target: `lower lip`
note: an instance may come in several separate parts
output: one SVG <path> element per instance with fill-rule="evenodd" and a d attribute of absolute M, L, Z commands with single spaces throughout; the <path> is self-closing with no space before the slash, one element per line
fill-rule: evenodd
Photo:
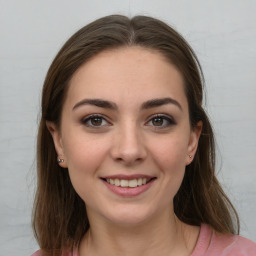
<path fill-rule="evenodd" d="M 134 188 L 126 187 L 120 187 L 110 184 L 105 181 L 103 181 L 104 183 L 107 187 L 110 190 L 114 193 L 120 196 L 125 197 L 134 197 L 139 195 L 147 191 L 152 185 L 156 179 L 154 179 L 144 185 L 139 186 Z"/>

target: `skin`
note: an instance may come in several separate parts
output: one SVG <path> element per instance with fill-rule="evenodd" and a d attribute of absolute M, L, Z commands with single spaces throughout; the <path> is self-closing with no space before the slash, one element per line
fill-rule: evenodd
<path fill-rule="evenodd" d="M 190 164 L 196 151 L 201 130 L 201 123 L 192 129 L 189 122 L 188 104 L 184 91 L 183 79 L 181 73 L 158 52 L 138 47 L 127 47 L 100 53 L 80 67 L 72 77 L 65 102 L 63 107 L 60 130 L 52 122 L 47 122 L 48 129 L 52 134 L 58 156 L 65 161 L 59 165 L 68 169 L 73 186 L 86 205 L 91 228 L 84 237 L 79 247 L 79 255 L 190 255 L 195 245 L 200 228 L 187 225 L 178 220 L 174 213 L 173 206 L 173 199 L 179 188 L 183 179 L 186 165 Z M 100 178 L 118 174 L 133 175 L 131 174 L 149 175 L 156 178 L 152 183 L 149 189 L 137 196 L 127 197 L 117 195 L 108 189 L 105 182 Z M 85 99 L 100 99 L 115 103 L 116 110 L 89 104 L 80 104 Z M 153 99 L 168 98 L 174 99 L 176 103 L 169 103 L 158 106 L 142 109 L 143 103 Z M 101 116 L 89 118 L 93 113 Z M 161 117 L 154 118 L 156 114 Z"/>

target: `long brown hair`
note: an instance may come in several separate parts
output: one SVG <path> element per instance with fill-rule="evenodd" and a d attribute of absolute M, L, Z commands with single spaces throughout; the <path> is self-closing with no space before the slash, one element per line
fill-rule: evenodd
<path fill-rule="evenodd" d="M 75 191 L 70 181 L 68 171 L 59 167 L 56 161 L 56 154 L 52 138 L 46 126 L 46 121 L 52 121 L 59 127 L 61 114 L 70 80 L 74 73 L 81 65 L 100 52 L 111 48 L 137 46 L 156 50 L 162 54 L 173 64 L 177 67 L 183 76 L 189 108 L 190 123 L 192 128 L 200 121 L 204 124 L 198 147 L 194 160 L 186 169 L 184 179 L 180 188 L 174 199 L 174 209 L 178 218 L 185 223 L 198 226 L 202 223 L 208 224 L 221 233 L 239 233 L 239 220 L 236 211 L 221 187 L 215 175 L 215 145 L 213 131 L 208 118 L 202 106 L 203 90 L 203 74 L 198 60 L 194 52 L 182 36 L 172 28 L 161 21 L 150 17 L 142 16 L 137 16 L 131 19 L 118 15 L 112 15 L 97 20 L 84 27 L 74 34 L 64 45 L 51 64 L 44 83 L 42 97 L 42 115 L 38 133 L 37 154 L 37 191 L 34 205 L 33 220 L 33 228 L 40 247 L 45 254 L 54 255 L 59 255 L 64 248 L 70 248 L 78 245 L 83 236 L 89 228 L 89 223 L 86 212 L 86 205 Z"/>

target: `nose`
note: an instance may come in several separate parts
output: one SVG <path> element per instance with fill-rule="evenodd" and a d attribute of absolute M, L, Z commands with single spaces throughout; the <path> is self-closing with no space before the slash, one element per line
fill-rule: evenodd
<path fill-rule="evenodd" d="M 126 165 L 132 165 L 141 162 L 145 159 L 147 155 L 147 151 L 145 146 L 145 142 L 142 137 L 143 137 L 139 131 L 139 129 L 135 127 L 131 127 L 131 125 L 124 126 L 120 127 L 119 128 L 117 132 L 115 133 L 112 146 L 111 153 L 112 158 L 116 161 L 121 162 Z"/>

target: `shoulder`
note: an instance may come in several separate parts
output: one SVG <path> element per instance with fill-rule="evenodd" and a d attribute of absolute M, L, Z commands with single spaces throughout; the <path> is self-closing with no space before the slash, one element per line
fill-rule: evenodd
<path fill-rule="evenodd" d="M 71 252 L 67 250 L 63 252 L 61 256 L 78 256 L 77 251 L 78 250 L 73 250 L 75 251 Z M 43 251 L 39 250 L 35 252 L 30 256 L 43 256 L 42 252 Z"/>
<path fill-rule="evenodd" d="M 40 250 L 39 250 L 35 252 L 30 256 L 42 256 L 42 255 Z"/>
<path fill-rule="evenodd" d="M 241 236 L 229 234 L 221 234 L 215 231 L 208 225 L 202 224 L 201 227 L 200 232 L 196 246 L 191 256 L 199 256 L 203 255 L 212 256 L 255 256 L 256 254 L 256 244 L 248 239 Z"/>
<path fill-rule="evenodd" d="M 213 251 L 213 252 L 218 250 L 219 254 L 221 252 L 223 253 L 220 255 L 227 256 L 235 255 L 240 256 L 251 256 L 256 255 L 256 243 L 248 239 L 238 235 L 226 234 L 225 235 L 216 233 L 217 232 L 213 232 L 212 239 L 211 244 L 210 242 L 209 250 Z"/>

